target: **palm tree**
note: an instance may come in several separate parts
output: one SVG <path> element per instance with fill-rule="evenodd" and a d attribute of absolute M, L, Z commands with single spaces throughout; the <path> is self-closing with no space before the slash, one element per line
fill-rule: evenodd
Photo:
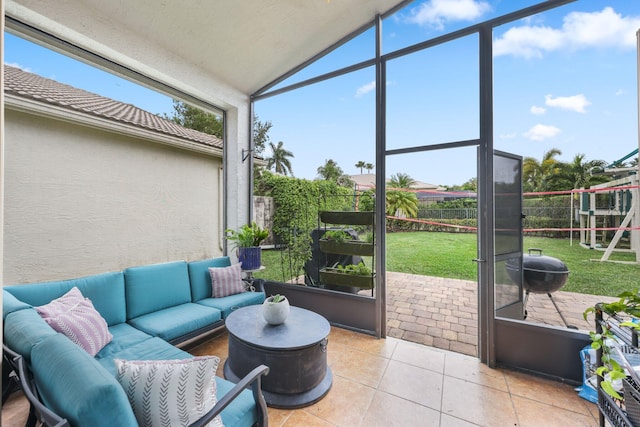
<path fill-rule="evenodd" d="M 597 160 L 585 161 L 585 154 L 576 154 L 572 162 L 567 164 L 563 164 L 562 170 L 560 174 L 565 183 L 565 188 L 561 188 L 564 190 L 583 188 L 590 188 L 591 185 L 606 182 L 607 178 L 602 175 L 593 175 L 593 171 L 601 170 L 606 166 L 606 162 L 603 160 Z"/>
<path fill-rule="evenodd" d="M 562 154 L 559 149 L 553 148 L 543 154 L 542 161 L 538 162 L 538 160 L 532 157 L 525 157 L 523 161 L 523 183 L 524 191 L 545 191 L 549 189 L 549 184 L 553 179 L 555 174 L 559 173 L 560 167 L 560 162 L 555 157 Z"/>
<path fill-rule="evenodd" d="M 361 160 L 362 161 L 358 161 L 355 165 L 355 167 L 360 169 L 360 174 L 364 173 L 363 172 L 363 168 L 367 167 L 365 162 Z"/>
<path fill-rule="evenodd" d="M 293 158 L 294 156 L 292 152 L 287 150 L 283 147 L 283 142 L 279 141 L 276 147 L 271 141 L 269 143 L 272 152 L 272 156 L 267 159 L 267 169 L 274 169 L 277 174 L 287 175 L 290 174 L 293 176 L 292 167 L 289 158 Z"/>
<path fill-rule="evenodd" d="M 403 173 L 399 173 L 392 175 L 387 187 L 393 188 L 397 188 L 410 189 L 416 182 L 410 175 Z"/>
<path fill-rule="evenodd" d="M 411 218 L 416 217 L 418 212 L 418 201 L 416 193 L 399 190 L 391 190 L 386 192 L 386 214 L 388 215 L 401 217 L 405 216 Z"/>
<path fill-rule="evenodd" d="M 373 168 L 374 170 L 374 165 L 371 163 L 366 163 L 364 167 L 366 170 L 367 168 L 368 173 L 370 173 Z"/>
<path fill-rule="evenodd" d="M 393 189 L 386 192 L 386 211 L 387 215 L 397 216 L 401 217 L 406 215 L 411 218 L 416 217 L 418 212 L 418 200 L 416 194 L 410 191 L 406 191 L 416 182 L 408 174 L 398 173 L 392 176 L 387 186 Z"/>
<path fill-rule="evenodd" d="M 333 159 L 326 160 L 324 165 L 317 168 L 317 172 L 319 177 L 325 180 L 337 182 L 339 178 L 343 175 L 343 171 Z"/>

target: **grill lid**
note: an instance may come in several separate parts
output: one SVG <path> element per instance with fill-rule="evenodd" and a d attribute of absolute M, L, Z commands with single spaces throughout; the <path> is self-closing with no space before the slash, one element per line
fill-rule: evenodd
<path fill-rule="evenodd" d="M 523 269 L 533 271 L 563 273 L 568 273 L 569 271 L 565 263 L 558 259 L 553 257 L 543 255 L 523 254 Z"/>

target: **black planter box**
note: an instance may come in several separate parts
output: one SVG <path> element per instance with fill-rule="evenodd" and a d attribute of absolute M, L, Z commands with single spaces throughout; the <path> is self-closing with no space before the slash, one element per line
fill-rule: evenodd
<path fill-rule="evenodd" d="M 344 286 L 357 287 L 363 289 L 373 289 L 375 274 L 369 275 L 364 275 L 346 274 L 335 268 L 327 267 L 319 271 L 320 277 L 320 281 L 325 284 Z"/>
<path fill-rule="evenodd" d="M 342 242 L 320 239 L 319 244 L 320 250 L 325 253 L 349 255 L 366 256 L 373 256 L 374 252 L 374 247 L 372 243 L 369 243 L 355 240 Z"/>
<path fill-rule="evenodd" d="M 320 214 L 320 218 L 322 222 L 329 224 L 361 225 L 374 225 L 374 211 L 322 211 Z"/>

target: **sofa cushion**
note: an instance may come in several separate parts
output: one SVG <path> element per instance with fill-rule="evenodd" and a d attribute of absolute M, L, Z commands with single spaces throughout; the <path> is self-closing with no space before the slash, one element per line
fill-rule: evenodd
<path fill-rule="evenodd" d="M 113 375 L 108 372 L 92 357 L 62 334 L 55 334 L 38 343 L 33 349 L 31 363 L 38 389 L 45 405 L 62 417 L 67 418 L 72 426 L 90 426 L 94 427 L 131 426 L 137 425 L 136 419 L 123 389 Z"/>
<path fill-rule="evenodd" d="M 152 336 L 125 323 L 114 325 L 109 327 L 109 331 L 113 337 L 112 341 L 103 348 L 95 357 L 98 359 L 108 358 L 112 359 L 121 351 L 137 344 L 146 342 L 153 338 Z"/>
<path fill-rule="evenodd" d="M 265 299 L 265 292 L 243 292 L 238 294 L 232 295 L 222 298 L 206 298 L 199 301 L 196 303 L 219 309 L 222 313 L 222 317 L 226 319 L 226 318 L 233 310 L 237 308 L 251 305 L 262 304 Z"/>
<path fill-rule="evenodd" d="M 12 294 L 3 289 L 2 299 L 3 309 L 2 315 L 5 320 L 7 315 L 16 311 L 33 307 L 29 304 L 19 300 Z"/>
<path fill-rule="evenodd" d="M 7 286 L 3 287 L 18 299 L 34 306 L 44 305 L 68 292 L 72 287 L 77 287 L 85 297 L 91 300 L 95 308 L 109 325 L 119 324 L 126 321 L 124 277 L 122 272 L 111 272 L 70 280 Z"/>
<path fill-rule="evenodd" d="M 149 313 L 129 320 L 131 325 L 153 336 L 159 337 L 167 341 L 170 341 L 198 330 L 209 326 L 222 319 L 221 311 L 214 308 L 192 303 L 187 303 Z"/>
<path fill-rule="evenodd" d="M 221 414 L 222 421 L 226 426 L 243 427 L 252 427 L 257 421 L 257 411 L 255 401 L 252 392 L 248 389 L 246 389 L 223 410 Z M 231 390 L 235 384 L 220 377 L 216 377 L 217 389 L 217 394 L 219 399 Z"/>
<path fill-rule="evenodd" d="M 124 272 L 126 292 L 126 301 L 127 319 L 132 319 L 167 308 L 191 302 L 191 291 L 187 266 L 185 261 L 172 262 L 127 268 Z"/>
<path fill-rule="evenodd" d="M 83 296 L 77 287 L 73 287 L 68 293 L 42 306 L 36 307 L 38 314 L 55 330 L 62 333 L 90 354 L 94 356 L 113 339 L 106 322 L 95 309 L 91 301 Z"/>
<path fill-rule="evenodd" d="M 28 361 L 30 361 L 32 348 L 37 344 L 46 338 L 57 334 L 41 317 L 33 308 L 13 312 L 8 314 L 4 322 L 4 334 L 3 336 L 5 344 L 11 349 L 21 355 Z"/>
<path fill-rule="evenodd" d="M 123 348 L 116 352 L 112 352 L 108 357 L 97 358 L 98 362 L 109 372 L 116 376 L 116 369 L 114 359 L 135 360 L 158 360 L 181 359 L 191 358 L 192 356 L 185 351 L 173 346 L 160 338 L 152 337 L 138 343 Z"/>
<path fill-rule="evenodd" d="M 203 356 L 188 359 L 176 360 L 127 360 L 115 359 L 116 377 L 126 393 L 140 427 L 169 426 L 187 426 L 198 420 L 217 404 L 215 374 L 220 358 L 213 356 Z M 221 427 L 222 423 L 219 416 L 207 425 Z"/>
<path fill-rule="evenodd" d="M 188 262 L 188 268 L 192 294 L 192 301 L 196 302 L 205 298 L 210 298 L 212 295 L 211 277 L 208 268 L 215 267 L 227 267 L 231 265 L 230 258 L 225 256 L 210 259 Z"/>
<path fill-rule="evenodd" d="M 220 298 L 240 293 L 245 290 L 246 286 L 242 279 L 241 263 L 238 263 L 228 267 L 212 267 L 208 268 L 211 279 L 212 289 L 212 297 L 216 298 Z"/>

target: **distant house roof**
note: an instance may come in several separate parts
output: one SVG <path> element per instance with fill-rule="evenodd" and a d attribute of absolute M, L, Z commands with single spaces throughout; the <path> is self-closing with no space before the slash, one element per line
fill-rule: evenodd
<path fill-rule="evenodd" d="M 350 177 L 353 182 L 359 187 L 370 188 L 375 188 L 376 182 L 376 174 L 365 174 L 351 175 Z"/>
<path fill-rule="evenodd" d="M 223 148 L 223 141 L 215 136 L 184 127 L 130 104 L 124 103 L 42 77 L 38 75 L 4 64 L 5 93 L 78 112 L 92 115 L 115 122 L 123 123 L 162 134 L 221 149 Z"/>
<path fill-rule="evenodd" d="M 446 191 L 446 188 L 441 186 L 423 182 L 421 181 L 415 181 L 413 185 L 411 185 L 411 189 L 422 190 L 444 191 Z"/>
<path fill-rule="evenodd" d="M 355 182 L 358 187 L 371 188 L 375 188 L 376 178 L 376 174 L 358 174 L 356 175 L 350 175 L 351 180 Z M 414 190 L 424 190 L 443 191 L 447 190 L 445 188 L 440 186 L 419 181 L 415 181 L 411 188 Z M 386 179 L 387 184 L 391 180 Z"/>

